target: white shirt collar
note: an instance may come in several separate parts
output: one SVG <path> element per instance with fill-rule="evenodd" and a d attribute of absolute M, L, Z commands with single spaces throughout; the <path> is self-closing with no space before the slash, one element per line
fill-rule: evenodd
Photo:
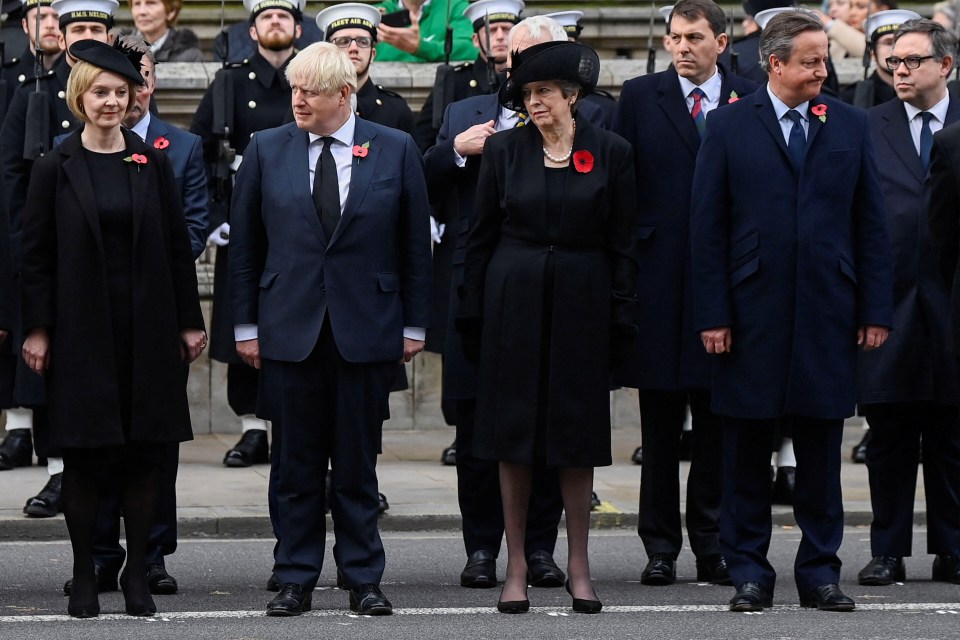
<path fill-rule="evenodd" d="M 774 108 L 778 121 L 783 119 L 786 114 L 791 108 L 779 99 L 773 92 L 768 82 L 766 88 Z M 797 105 L 793 110 L 796 110 L 805 121 L 810 119 L 808 117 L 809 100 Z"/>
<path fill-rule="evenodd" d="M 696 85 L 687 78 L 678 75 L 682 93 L 685 98 L 690 96 L 690 94 L 694 89 L 699 87 L 703 92 L 707 101 L 713 103 L 718 103 L 719 101 L 722 82 L 722 77 L 717 67 L 715 66 L 713 74 L 700 85 Z"/>
<path fill-rule="evenodd" d="M 350 116 L 344 124 L 336 131 L 330 135 L 336 142 L 348 146 L 355 145 L 354 138 L 356 123 L 356 116 L 351 112 Z M 312 144 L 323 136 L 309 132 L 309 142 Z"/>
<path fill-rule="evenodd" d="M 135 125 L 130 130 L 137 135 L 143 140 L 146 141 L 147 134 L 152 115 L 148 110 L 142 119 Z"/>
<path fill-rule="evenodd" d="M 926 111 L 930 112 L 941 123 L 945 123 L 945 119 L 949 104 L 949 91 L 946 91 L 944 97 L 932 107 Z M 904 107 L 906 111 L 908 122 L 913 120 L 922 110 L 904 101 Z"/>

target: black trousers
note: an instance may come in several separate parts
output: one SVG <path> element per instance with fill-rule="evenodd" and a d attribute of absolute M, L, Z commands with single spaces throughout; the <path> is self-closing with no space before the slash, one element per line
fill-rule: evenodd
<path fill-rule="evenodd" d="M 870 425 L 872 435 L 867 447 L 867 459 L 873 516 L 871 527 L 871 550 L 873 556 L 905 557 L 911 555 L 913 517 L 920 452 L 922 440 L 924 487 L 927 507 L 928 553 L 960 556 L 960 415 L 956 406 L 927 402 L 907 402 L 866 405 L 861 408 Z"/>
<path fill-rule="evenodd" d="M 639 399 L 643 453 L 639 505 L 638 533 L 648 555 L 666 554 L 676 558 L 683 546 L 680 511 L 679 452 L 681 434 L 689 402 L 693 420 L 693 452 L 687 485 L 686 526 L 691 549 L 698 559 L 720 554 L 719 523 L 722 494 L 722 429 L 719 418 L 710 411 L 710 393 L 703 391 L 671 391 L 639 390 Z"/>
<path fill-rule="evenodd" d="M 276 464 L 276 522 L 274 526 L 279 539 L 275 551 L 275 575 L 281 584 L 294 583 L 313 590 L 323 564 L 326 528 L 325 511 L 325 480 L 329 463 L 332 470 L 333 491 L 338 498 L 329 506 L 336 526 L 333 554 L 347 587 L 380 582 L 386 562 L 377 524 L 378 508 L 376 460 L 381 441 L 383 408 L 396 374 L 396 362 L 361 364 L 344 361 L 337 348 L 327 321 L 313 351 L 302 363 L 263 360 L 261 374 L 264 378 L 261 388 L 277 396 L 267 399 L 271 408 L 269 417 L 279 421 L 280 445 Z"/>
<path fill-rule="evenodd" d="M 473 453 L 473 437 L 475 424 L 476 400 L 457 400 L 456 407 L 457 422 L 456 427 L 457 450 L 456 459 L 458 486 L 458 498 L 462 519 L 463 540 L 467 556 L 482 549 L 498 556 L 504 532 L 503 510 L 499 480 L 499 462 L 476 458 Z M 563 506 L 556 469 L 539 465 L 533 469 L 533 482 L 527 519 L 525 552 L 528 557 L 535 551 L 554 553 Z"/>
<path fill-rule="evenodd" d="M 755 582 L 771 593 L 775 591 L 776 572 L 767 559 L 772 530 L 770 464 L 770 451 L 776 428 L 777 419 L 757 420 L 723 417 L 724 472 L 720 538 L 722 550 L 735 586 L 739 587 L 746 582 Z M 799 594 L 806 595 L 822 584 L 839 583 L 841 561 L 837 555 L 843 536 L 843 513 L 840 472 L 843 421 L 787 416 L 793 425 L 793 440 L 797 461 L 794 500 L 794 514 L 802 535 L 795 560 L 794 573 Z"/>

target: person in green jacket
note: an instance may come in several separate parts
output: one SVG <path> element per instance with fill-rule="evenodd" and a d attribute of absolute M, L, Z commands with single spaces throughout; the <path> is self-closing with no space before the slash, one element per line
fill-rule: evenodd
<path fill-rule="evenodd" d="M 478 53 L 472 41 L 473 31 L 471 23 L 464 15 L 464 11 L 469 4 L 468 0 L 386 0 L 376 6 L 385 15 L 406 11 L 409 15 L 409 25 L 400 27 L 390 26 L 382 22 L 378 28 L 377 62 L 444 62 L 444 43 L 448 14 L 453 32 L 453 45 L 450 60 L 473 60 Z"/>

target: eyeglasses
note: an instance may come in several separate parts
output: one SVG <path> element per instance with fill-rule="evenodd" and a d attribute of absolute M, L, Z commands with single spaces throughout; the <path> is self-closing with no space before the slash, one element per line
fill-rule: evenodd
<path fill-rule="evenodd" d="M 330 39 L 330 42 L 339 48 L 349 48 L 352 42 L 356 42 L 357 46 L 362 49 L 366 49 L 372 47 L 373 39 L 369 36 L 355 37 L 355 38 L 343 36 L 341 37 L 335 37 Z"/>
<path fill-rule="evenodd" d="M 922 62 L 930 59 L 934 59 L 934 55 L 928 55 L 926 56 L 909 56 L 902 58 L 895 56 L 887 57 L 885 61 L 887 69 L 892 72 L 897 70 L 902 62 L 910 70 L 915 70 L 919 68 Z"/>

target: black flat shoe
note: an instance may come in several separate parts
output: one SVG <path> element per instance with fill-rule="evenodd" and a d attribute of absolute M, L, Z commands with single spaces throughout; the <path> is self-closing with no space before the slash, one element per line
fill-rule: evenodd
<path fill-rule="evenodd" d="M 169 575 L 162 564 L 150 564 L 147 569 L 147 583 L 151 594 L 160 595 L 171 595 L 177 593 L 178 589 L 178 584 L 175 578 Z"/>
<path fill-rule="evenodd" d="M 6 436 L 0 446 L 0 470 L 9 470 L 18 467 L 31 466 L 33 451 L 31 429 L 15 429 L 6 432 Z"/>
<path fill-rule="evenodd" d="M 301 613 L 310 611 L 312 603 L 312 591 L 305 592 L 300 585 L 293 583 L 287 583 L 282 585 L 277 596 L 274 597 L 268 604 L 266 610 L 266 616 L 281 617 L 299 616 Z"/>
<path fill-rule="evenodd" d="M 822 611 L 841 612 L 847 612 L 855 610 L 855 602 L 841 591 L 837 584 L 826 584 L 819 586 L 812 592 L 801 597 L 801 606 L 805 608 L 815 608 Z"/>
<path fill-rule="evenodd" d="M 674 558 L 666 554 L 654 554 L 649 560 L 641 575 L 641 583 L 648 586 L 663 586 L 672 585 L 676 579 L 676 563 Z"/>
<path fill-rule="evenodd" d="M 461 587 L 482 589 L 491 588 L 497 585 L 496 570 L 496 559 L 492 552 L 484 550 L 477 550 L 470 555 L 460 575 L 460 583 Z"/>
<path fill-rule="evenodd" d="M 95 564 L 94 573 L 99 593 L 110 592 L 115 592 L 119 590 L 118 577 L 117 572 L 106 569 Z M 71 595 L 73 579 L 71 578 L 64 583 L 63 590 L 63 594 L 67 596 Z"/>
<path fill-rule="evenodd" d="M 88 618 L 97 617 L 100 612 L 100 607 L 98 599 L 96 581 L 95 577 L 91 579 L 89 585 L 86 581 L 73 578 L 68 582 L 77 584 L 77 589 L 71 589 L 70 597 L 67 609 L 70 616 L 76 618 Z"/>
<path fill-rule="evenodd" d="M 634 451 L 631 457 L 632 462 L 637 465 L 643 465 L 643 446 L 638 446 Z"/>
<path fill-rule="evenodd" d="M 557 566 L 551 554 L 547 551 L 542 550 L 531 553 L 527 560 L 528 565 L 527 576 L 527 581 L 529 585 L 540 588 L 556 588 L 561 587 L 566 579 L 564 572 Z"/>
<path fill-rule="evenodd" d="M 119 583 L 125 602 L 125 610 L 128 615 L 140 617 L 153 616 L 157 611 L 156 607 L 146 582 L 146 572 L 144 571 L 142 585 L 135 584 L 141 579 L 139 577 L 131 581 L 129 573 L 125 569 L 120 576 Z"/>
<path fill-rule="evenodd" d="M 897 582 L 903 582 L 905 579 L 905 567 L 903 558 L 879 556 L 873 558 L 858 574 L 858 584 L 865 586 L 884 586 L 891 585 Z"/>
<path fill-rule="evenodd" d="M 443 449 L 441 456 L 441 461 L 443 465 L 448 466 L 456 466 L 456 440 L 450 446 Z"/>
<path fill-rule="evenodd" d="M 529 599 L 524 600 L 510 601 L 506 601 L 498 600 L 496 607 L 500 613 L 511 614 L 528 613 L 530 606 Z"/>
<path fill-rule="evenodd" d="M 387 511 L 390 507 L 388 501 L 386 497 L 382 492 L 378 492 L 378 512 L 381 514 Z"/>
<path fill-rule="evenodd" d="M 62 473 L 58 473 L 50 476 L 47 482 L 37 495 L 28 499 L 23 510 L 24 514 L 30 517 L 53 517 L 62 511 Z"/>
<path fill-rule="evenodd" d="M 361 615 L 369 615 L 373 616 L 382 615 L 392 615 L 392 605 L 382 592 L 377 584 L 363 584 L 358 587 L 350 589 L 349 604 L 351 610 Z"/>
<path fill-rule="evenodd" d="M 960 560 L 957 556 L 943 555 L 937 555 L 934 559 L 932 567 L 932 580 L 956 584 L 960 584 Z"/>
<path fill-rule="evenodd" d="M 264 464 L 269 462 L 269 449 L 267 433 L 265 430 L 253 429 L 243 433 L 241 438 L 235 446 L 226 453 L 222 464 L 229 467 L 247 467 L 257 464 Z"/>
<path fill-rule="evenodd" d="M 575 613 L 594 614 L 599 613 L 602 609 L 602 604 L 598 599 L 594 600 L 590 599 L 580 599 L 573 596 L 568 579 L 564 585 L 568 594 L 570 594 L 572 598 L 572 608 Z"/>
<path fill-rule="evenodd" d="M 731 611 L 740 612 L 760 612 L 765 608 L 772 608 L 772 594 L 755 582 L 748 582 L 741 585 L 738 589 L 734 597 L 729 601 L 729 607 Z"/>
<path fill-rule="evenodd" d="M 872 436 L 871 432 L 868 428 L 864 434 L 860 442 L 852 448 L 851 458 L 854 463 L 861 464 L 865 464 L 866 462 L 868 444 Z"/>
<path fill-rule="evenodd" d="M 705 582 L 718 585 L 732 586 L 732 582 L 726 562 L 722 555 L 715 555 L 696 560 L 697 578 L 697 582 Z"/>

